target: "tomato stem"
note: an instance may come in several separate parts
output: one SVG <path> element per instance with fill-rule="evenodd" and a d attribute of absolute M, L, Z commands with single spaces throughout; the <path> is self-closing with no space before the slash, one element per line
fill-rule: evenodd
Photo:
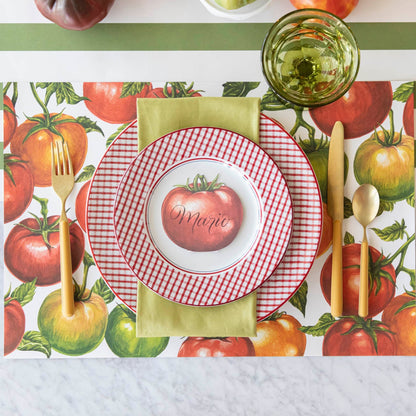
<path fill-rule="evenodd" d="M 91 255 L 86 251 L 84 252 L 83 265 L 84 263 L 83 275 L 83 279 L 81 287 L 77 286 L 76 287 L 75 300 L 88 300 L 91 295 L 91 291 L 88 297 L 84 299 L 83 296 L 85 292 L 87 283 L 87 279 L 89 268 L 94 265 L 95 265 L 95 263 Z"/>
<path fill-rule="evenodd" d="M 45 104 L 40 98 L 36 90 L 35 84 L 32 82 L 31 81 L 30 85 L 32 92 L 35 98 L 35 99 L 41 107 L 43 111 L 43 113 L 45 117 L 46 126 L 49 126 L 50 120 L 50 114 Z"/>
<path fill-rule="evenodd" d="M 296 119 L 295 124 L 291 130 L 289 134 L 293 137 L 300 127 L 304 127 L 308 132 L 308 134 L 311 144 L 313 144 L 315 140 L 315 128 L 307 123 L 304 119 L 303 116 L 303 108 L 299 108 L 295 107 L 294 110 L 296 115 Z"/>
<path fill-rule="evenodd" d="M 189 177 L 185 185 L 175 185 L 176 187 L 180 187 L 185 189 L 193 193 L 206 191 L 207 192 L 213 191 L 218 189 L 224 185 L 223 183 L 218 183 L 219 174 L 210 182 L 207 181 L 204 175 L 197 174 L 194 178 L 193 182 L 189 184 Z"/>

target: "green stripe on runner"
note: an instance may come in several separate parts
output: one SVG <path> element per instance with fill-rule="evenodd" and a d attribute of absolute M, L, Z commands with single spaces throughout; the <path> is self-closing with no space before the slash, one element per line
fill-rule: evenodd
<path fill-rule="evenodd" d="M 150 50 L 260 50 L 262 42 L 272 23 L 165 23 L 149 24 L 99 24 L 89 30 L 80 32 L 65 30 L 53 24 L 0 24 L 0 51 L 50 51 L 54 50 L 73 51 Z M 399 50 L 416 49 L 416 23 L 350 23 L 351 27 L 356 36 L 361 49 L 379 50 L 378 49 Z"/>

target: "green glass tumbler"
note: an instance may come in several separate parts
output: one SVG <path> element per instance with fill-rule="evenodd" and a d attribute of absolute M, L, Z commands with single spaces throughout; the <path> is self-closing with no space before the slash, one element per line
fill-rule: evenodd
<path fill-rule="evenodd" d="M 328 12 L 316 9 L 302 9 L 289 13 L 277 21 L 270 29 L 264 41 L 262 51 L 262 66 L 264 75 L 269 85 L 278 97 L 292 104 L 305 107 L 314 107 L 328 104 L 336 100 L 346 93 L 356 78 L 359 69 L 360 53 L 358 45 L 353 33 L 343 20 Z"/>

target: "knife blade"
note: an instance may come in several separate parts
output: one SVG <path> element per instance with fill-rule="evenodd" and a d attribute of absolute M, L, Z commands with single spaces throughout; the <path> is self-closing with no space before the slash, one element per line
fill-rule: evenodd
<path fill-rule="evenodd" d="M 342 225 L 344 217 L 344 130 L 343 125 L 339 120 L 334 125 L 331 136 L 329 148 L 328 167 L 328 187 L 327 191 L 328 211 L 333 223 L 333 244 L 332 263 L 331 286 L 331 313 L 334 317 L 338 317 L 342 315 L 343 307 L 343 287 L 342 264 Z"/>

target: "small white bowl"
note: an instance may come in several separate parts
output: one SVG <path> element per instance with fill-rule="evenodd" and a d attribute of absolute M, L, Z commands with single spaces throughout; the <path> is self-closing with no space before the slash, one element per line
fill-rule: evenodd
<path fill-rule="evenodd" d="M 230 10 L 225 9 L 218 4 L 215 0 L 200 0 L 209 12 L 216 16 L 230 19 L 239 20 L 244 20 L 249 18 L 259 13 L 267 7 L 272 0 L 257 0 L 249 4 L 238 9 Z"/>

